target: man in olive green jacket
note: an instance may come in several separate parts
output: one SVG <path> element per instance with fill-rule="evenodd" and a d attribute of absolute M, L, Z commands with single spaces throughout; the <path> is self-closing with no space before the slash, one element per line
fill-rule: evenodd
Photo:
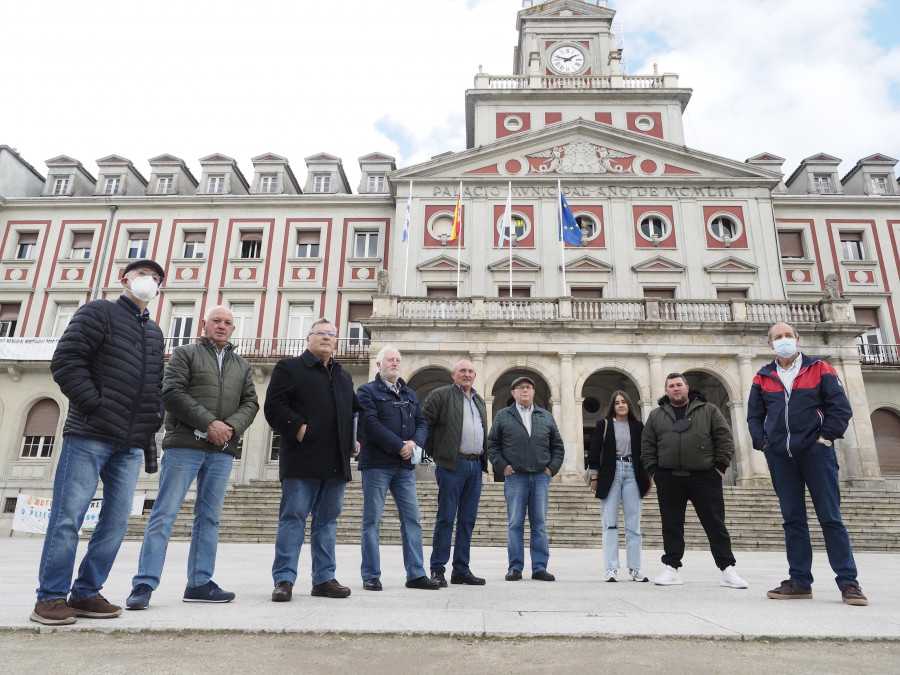
<path fill-rule="evenodd" d="M 731 429 L 718 407 L 708 402 L 703 392 L 691 392 L 684 374 L 672 373 L 666 377 L 666 395 L 658 400 L 659 406 L 650 413 L 643 431 L 641 459 L 657 488 L 664 547 L 664 571 L 653 581 L 658 585 L 678 585 L 683 583 L 678 571 L 685 550 L 684 527 L 687 501 L 691 502 L 706 533 L 715 562 L 723 575 L 720 585 L 733 588 L 747 588 L 747 583 L 737 575 L 730 537 L 726 527 L 722 480 L 734 454 L 734 443 Z"/>
<path fill-rule="evenodd" d="M 167 412 L 159 490 L 146 528 L 139 559 L 139 566 L 126 607 L 132 610 L 147 609 L 152 591 L 159 586 L 168 541 L 178 512 L 192 482 L 197 478 L 197 492 L 188 564 L 188 579 L 183 598 L 184 602 L 229 602 L 235 595 L 220 588 L 212 581 L 218 540 L 219 521 L 234 457 L 239 456 L 239 439 L 256 417 L 259 407 L 249 363 L 235 353 L 229 340 L 235 328 L 232 312 L 223 305 L 208 309 L 204 325 L 204 335 L 198 343 L 177 347 L 172 353 L 165 370 L 162 393 Z"/>

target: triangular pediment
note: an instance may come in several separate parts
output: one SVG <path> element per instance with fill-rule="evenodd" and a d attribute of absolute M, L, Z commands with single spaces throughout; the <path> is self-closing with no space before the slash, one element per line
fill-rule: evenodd
<path fill-rule="evenodd" d="M 220 154 L 216 153 L 202 158 L 199 160 L 201 164 L 224 163 L 233 164 L 236 162 L 233 158 Z"/>
<path fill-rule="evenodd" d="M 452 153 L 391 173 L 392 181 L 442 178 L 466 181 L 466 177 L 476 180 L 492 177 L 519 182 L 538 179 L 565 180 L 569 178 L 600 178 L 604 180 L 628 180 L 656 178 L 677 178 L 682 181 L 728 179 L 732 182 L 741 179 L 770 181 L 773 188 L 780 180 L 781 174 L 765 167 L 737 161 L 687 148 L 635 132 L 620 129 L 592 120 L 579 119 L 508 137 L 487 145 L 457 153 Z"/>
<path fill-rule="evenodd" d="M 178 164 L 183 165 L 186 163 L 182 159 L 172 155 L 168 154 L 163 154 L 158 156 L 151 158 L 148 162 L 151 166 L 159 164 Z"/>
<path fill-rule="evenodd" d="M 342 161 L 339 157 L 323 152 L 304 158 L 305 163 L 322 162 L 334 162 L 339 163 Z"/>
<path fill-rule="evenodd" d="M 685 265 L 661 256 L 656 256 L 641 263 L 632 266 L 633 272 L 684 272 L 686 269 Z"/>
<path fill-rule="evenodd" d="M 360 162 L 385 162 L 394 163 L 397 159 L 393 157 L 383 153 L 375 152 L 359 157 L 358 160 Z"/>
<path fill-rule="evenodd" d="M 121 164 L 130 165 L 133 163 L 128 159 L 118 155 L 113 154 L 96 160 L 98 166 L 109 164 Z"/>
<path fill-rule="evenodd" d="M 752 264 L 734 257 L 729 257 L 706 266 L 703 268 L 709 273 L 725 273 L 744 272 L 755 273 L 759 270 L 758 266 Z"/>
<path fill-rule="evenodd" d="M 457 258 L 442 254 L 441 255 L 421 263 L 416 268 L 420 271 L 434 271 L 457 270 Z M 462 262 L 459 269 L 464 272 L 469 270 L 469 264 Z"/>
<path fill-rule="evenodd" d="M 52 165 L 81 165 L 81 162 L 76 159 L 63 155 L 61 155 L 54 158 L 46 160 L 45 164 L 49 166 Z"/>
<path fill-rule="evenodd" d="M 805 164 L 808 163 L 832 163 L 839 164 L 843 161 L 841 159 L 824 153 L 820 153 L 803 159 L 801 163 Z"/>
<path fill-rule="evenodd" d="M 532 7 L 520 10 L 519 17 L 536 18 L 549 18 L 577 16 L 599 17 L 610 18 L 614 17 L 615 11 L 608 8 L 579 0 L 557 0 L 549 2 L 537 3 Z"/>
<path fill-rule="evenodd" d="M 784 158 L 779 156 L 773 153 L 764 152 L 747 159 L 746 162 L 775 162 L 782 163 L 787 160 Z"/>
<path fill-rule="evenodd" d="M 888 163 L 893 165 L 897 164 L 900 160 L 878 153 L 865 157 L 859 160 L 859 163 L 862 164 L 871 162 L 878 163 Z"/>
<path fill-rule="evenodd" d="M 273 153 L 264 153 L 264 154 L 251 158 L 251 162 L 255 163 L 259 162 L 276 163 L 286 163 L 287 159 L 286 158 Z"/>
<path fill-rule="evenodd" d="M 566 262 L 566 270 L 569 272 L 601 272 L 608 273 L 613 270 L 613 266 L 587 255 Z"/>
<path fill-rule="evenodd" d="M 512 270 L 515 272 L 540 272 L 541 266 L 529 260 L 522 258 L 517 255 L 512 255 Z M 510 260 L 507 253 L 507 256 L 488 265 L 488 269 L 493 272 L 510 270 Z"/>

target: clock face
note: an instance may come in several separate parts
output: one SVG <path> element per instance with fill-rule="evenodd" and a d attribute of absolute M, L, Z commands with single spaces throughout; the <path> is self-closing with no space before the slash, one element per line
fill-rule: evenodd
<path fill-rule="evenodd" d="M 582 51 L 573 46 L 566 45 L 559 47 L 552 52 L 550 56 L 550 66 L 559 73 L 570 74 L 581 70 L 585 62 L 585 57 Z"/>

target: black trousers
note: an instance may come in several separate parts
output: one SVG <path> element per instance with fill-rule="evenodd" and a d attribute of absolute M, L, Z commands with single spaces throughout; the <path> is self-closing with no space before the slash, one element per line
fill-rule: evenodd
<path fill-rule="evenodd" d="M 675 476 L 671 470 L 658 469 L 654 476 L 657 492 L 663 536 L 664 554 L 661 559 L 663 563 L 676 569 L 680 567 L 685 548 L 684 537 L 684 527 L 687 501 L 691 502 L 709 541 L 711 551 L 718 569 L 723 570 L 736 562 L 732 553 L 730 536 L 725 525 L 724 517 L 725 512 L 721 477 L 714 467 L 705 472 L 695 471 L 686 476 Z"/>

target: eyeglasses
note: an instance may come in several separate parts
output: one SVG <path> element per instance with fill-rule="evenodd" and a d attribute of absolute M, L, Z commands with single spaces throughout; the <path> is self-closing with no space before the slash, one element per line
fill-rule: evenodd
<path fill-rule="evenodd" d="M 514 389 L 517 390 L 533 390 L 534 388 L 532 385 L 528 384 L 522 384 L 524 385 L 519 385 Z"/>
<path fill-rule="evenodd" d="M 161 282 L 161 279 L 157 274 L 141 269 L 137 269 L 132 271 L 137 276 L 143 277 L 150 276 L 158 286 Z"/>
<path fill-rule="evenodd" d="M 336 337 L 338 333 L 335 331 L 317 330 L 312 332 L 308 335 L 314 335 Z"/>

